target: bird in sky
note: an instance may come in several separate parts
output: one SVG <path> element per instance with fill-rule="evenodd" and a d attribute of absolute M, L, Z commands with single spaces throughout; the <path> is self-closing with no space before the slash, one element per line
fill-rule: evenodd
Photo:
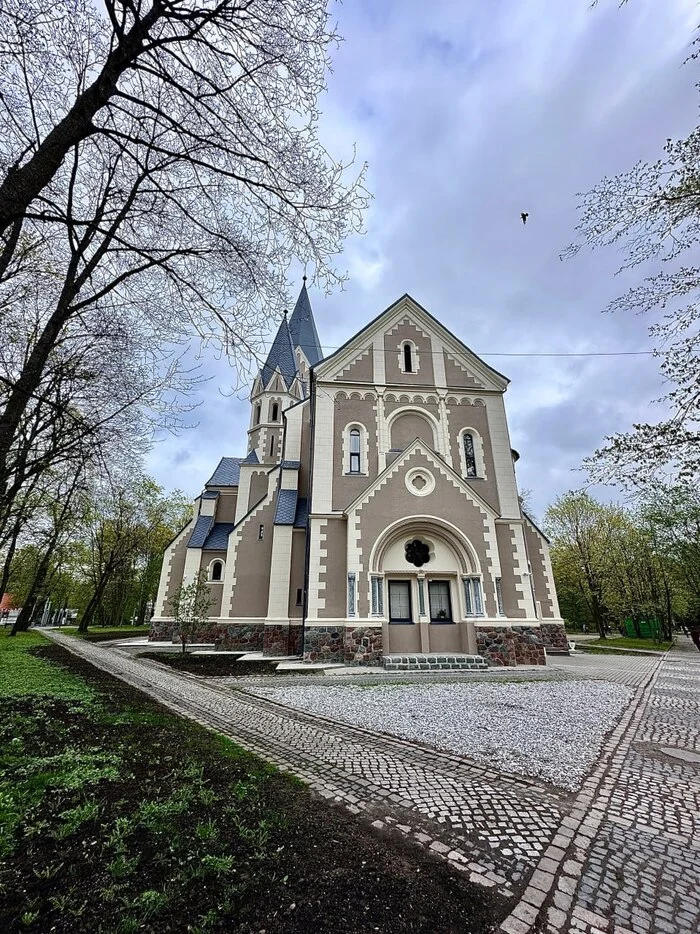
<path fill-rule="evenodd" d="M 521 217 L 523 225 L 525 225 L 529 216 L 529 212 L 521 212 Z"/>

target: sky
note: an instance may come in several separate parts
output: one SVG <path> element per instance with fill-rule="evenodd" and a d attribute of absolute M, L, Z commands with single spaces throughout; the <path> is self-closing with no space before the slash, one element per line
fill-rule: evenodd
<path fill-rule="evenodd" d="M 660 157 L 666 139 L 684 137 L 697 123 L 697 63 L 684 64 L 700 18 L 698 0 L 601 0 L 593 9 L 587 0 L 393 0 L 348 0 L 330 7 L 344 41 L 333 54 L 333 68 L 322 102 L 321 139 L 335 158 L 348 158 L 356 144 L 359 159 L 369 162 L 367 185 L 374 196 L 365 218 L 366 232 L 347 241 L 337 266 L 348 273 L 347 285 L 327 296 L 312 287 L 309 292 L 322 345 L 328 354 L 407 291 L 475 352 L 511 379 L 506 401 L 512 445 L 522 454 L 517 469 L 519 487 L 532 491 L 531 502 L 538 517 L 557 496 L 586 482 L 579 465 L 609 434 L 661 415 L 649 403 L 663 392 L 657 361 L 649 356 L 603 357 L 508 357 L 495 354 L 587 353 L 650 350 L 646 319 L 631 315 L 603 313 L 609 302 L 654 269 L 615 274 L 623 258 L 615 249 L 583 253 L 562 262 L 560 254 L 575 237 L 577 195 L 604 178 Z M 192 428 L 155 444 L 147 468 L 164 487 L 197 495 L 222 456 L 245 455 L 249 410 L 247 398 L 229 394 L 235 379 L 227 362 L 204 356 L 204 370 L 210 379 L 201 389 Z M 290 284 L 290 303 L 296 299 L 299 282 Z M 529 212 L 527 225 L 521 224 L 520 211 Z"/>

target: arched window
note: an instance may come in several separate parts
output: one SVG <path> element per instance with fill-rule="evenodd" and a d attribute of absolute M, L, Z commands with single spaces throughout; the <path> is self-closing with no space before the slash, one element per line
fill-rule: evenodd
<path fill-rule="evenodd" d="M 215 560 L 210 567 L 210 580 L 214 582 L 218 582 L 222 580 L 223 568 L 223 562 L 219 560 Z"/>
<path fill-rule="evenodd" d="M 411 344 L 405 343 L 403 347 L 404 363 L 404 372 L 409 373 L 413 373 L 413 366 L 412 349 Z"/>
<path fill-rule="evenodd" d="M 360 438 L 360 431 L 357 427 L 350 430 L 349 440 L 350 438 L 349 455 L 350 459 L 349 464 L 349 473 L 361 473 Z"/>
<path fill-rule="evenodd" d="M 474 437 L 472 432 L 466 431 L 463 436 L 464 453 L 465 461 L 465 473 L 467 477 L 477 477 L 477 466 L 474 441 Z"/>
<path fill-rule="evenodd" d="M 257 404 L 255 411 L 255 417 L 254 424 L 257 425 L 260 423 L 261 411 L 261 406 Z"/>
<path fill-rule="evenodd" d="M 278 419 L 279 411 L 279 407 L 278 403 L 272 403 L 271 421 L 276 422 Z"/>

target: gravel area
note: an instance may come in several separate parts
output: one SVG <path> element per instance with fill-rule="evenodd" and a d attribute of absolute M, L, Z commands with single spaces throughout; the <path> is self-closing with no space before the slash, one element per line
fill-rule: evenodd
<path fill-rule="evenodd" d="M 617 684 L 591 680 L 583 681 L 482 684 L 393 685 L 371 687 L 349 686 L 305 686 L 281 688 L 251 687 L 251 692 L 305 711 L 436 747 L 512 773 L 536 777 L 568 790 L 577 790 L 596 758 L 606 733 L 614 726 L 633 694 L 630 689 Z"/>

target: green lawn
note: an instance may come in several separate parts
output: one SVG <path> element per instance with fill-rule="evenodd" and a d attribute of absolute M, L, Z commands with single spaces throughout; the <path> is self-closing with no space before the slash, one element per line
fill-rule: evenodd
<path fill-rule="evenodd" d="M 509 909 L 508 903 L 413 845 L 392 836 L 375 834 L 346 812 L 310 795 L 305 787 L 224 738 L 176 716 L 131 687 L 74 656 L 34 631 L 10 636 L 0 630 L 0 930 L 9 934 L 167 934 L 174 931 L 192 934 L 309 934 L 360 934 L 369 931 L 390 931 L 394 934 L 439 934 L 468 930 L 477 934 L 495 929 Z"/>
<path fill-rule="evenodd" d="M 674 643 L 670 641 L 656 642 L 651 639 L 641 639 L 629 637 L 609 637 L 604 640 L 599 639 L 578 643 L 577 647 L 586 648 L 586 647 L 601 648 L 607 647 L 616 648 L 639 649 L 655 651 L 667 651 Z M 571 641 L 576 641 L 575 636 Z"/>

